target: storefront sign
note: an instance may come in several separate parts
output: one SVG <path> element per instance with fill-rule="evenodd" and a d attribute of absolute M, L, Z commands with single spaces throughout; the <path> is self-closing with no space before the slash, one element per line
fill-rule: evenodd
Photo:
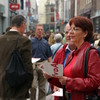
<path fill-rule="evenodd" d="M 29 18 L 30 21 L 33 21 L 33 17 L 31 15 Z"/>
<path fill-rule="evenodd" d="M 13 10 L 19 10 L 20 6 L 19 4 L 10 4 L 10 9 Z"/>
<path fill-rule="evenodd" d="M 30 7 L 30 2 L 26 2 L 26 7 Z"/>
<path fill-rule="evenodd" d="M 56 15 L 56 19 L 58 22 L 59 18 L 59 13 L 57 11 Z"/>
<path fill-rule="evenodd" d="M 31 13 L 27 13 L 27 16 L 31 16 L 32 14 Z"/>
<path fill-rule="evenodd" d="M 1 4 L 0 5 L 0 13 L 5 13 L 5 6 Z"/>

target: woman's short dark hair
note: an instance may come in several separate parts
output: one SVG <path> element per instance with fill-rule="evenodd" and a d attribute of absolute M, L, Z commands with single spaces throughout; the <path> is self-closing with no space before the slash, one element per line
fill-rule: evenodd
<path fill-rule="evenodd" d="M 72 23 L 73 24 L 77 27 L 79 27 L 84 31 L 88 31 L 88 33 L 84 40 L 90 42 L 91 39 L 93 34 L 93 25 L 90 19 L 84 16 L 77 16 L 73 18 L 72 18 L 69 23 L 71 27 Z"/>
<path fill-rule="evenodd" d="M 11 26 L 10 26 L 6 28 L 6 32 L 8 32 L 11 28 Z"/>
<path fill-rule="evenodd" d="M 17 15 L 13 17 L 11 21 L 11 26 L 13 26 L 20 27 L 23 22 L 27 23 L 26 22 L 26 20 L 24 16 L 20 15 Z"/>

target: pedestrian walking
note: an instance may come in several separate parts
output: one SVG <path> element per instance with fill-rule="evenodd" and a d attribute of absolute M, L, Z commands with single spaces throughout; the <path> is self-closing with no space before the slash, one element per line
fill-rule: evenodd
<path fill-rule="evenodd" d="M 47 60 L 50 62 L 52 62 L 52 53 L 50 47 L 50 46 L 47 41 L 43 38 L 42 39 L 43 29 L 43 25 L 41 24 L 37 24 L 35 30 L 35 36 L 32 40 L 31 38 L 32 52 L 32 57 L 37 58 L 41 58 L 39 62 L 37 62 L 34 66 L 33 64 L 34 68 L 34 72 L 33 70 L 34 76 L 34 78 L 32 86 L 33 86 L 31 89 L 31 100 L 36 100 L 36 89 L 38 86 L 38 100 L 45 100 L 46 96 L 45 91 L 45 86 L 46 80 L 43 76 L 43 74 L 42 70 L 38 68 L 38 65 L 44 61 Z"/>
<path fill-rule="evenodd" d="M 29 88 L 31 87 L 32 83 L 33 76 L 33 72 L 31 60 L 32 55 L 31 50 L 31 42 L 28 38 L 23 36 L 22 34 L 23 34 L 26 28 L 26 19 L 21 15 L 17 15 L 13 17 L 11 23 L 11 29 L 3 35 L 1 36 L 0 37 L 0 100 L 23 100 L 29 98 Z M 12 88 L 10 87 L 7 81 L 6 74 L 5 69 L 6 71 L 6 67 L 8 63 L 13 50 L 14 50 L 16 43 L 17 40 L 20 35 L 20 37 L 17 45 L 17 49 L 20 54 L 21 55 L 25 65 L 27 67 L 28 73 L 29 77 L 28 75 L 28 80 L 22 85 L 20 87 L 16 87 Z"/>
<path fill-rule="evenodd" d="M 61 48 L 62 48 L 63 44 L 62 46 L 62 35 L 59 33 L 54 35 L 54 39 L 56 43 L 54 44 L 50 47 L 52 52 L 52 59 L 54 60 L 55 55 L 57 51 Z"/>
<path fill-rule="evenodd" d="M 55 33 L 51 33 L 48 40 L 49 45 L 52 46 L 54 43 L 55 45 L 54 34 Z"/>

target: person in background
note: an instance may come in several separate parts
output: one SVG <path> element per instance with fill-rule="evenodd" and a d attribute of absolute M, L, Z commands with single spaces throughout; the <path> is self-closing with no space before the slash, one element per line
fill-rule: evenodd
<path fill-rule="evenodd" d="M 6 32 L 8 32 L 11 28 L 11 26 L 10 26 L 6 28 Z"/>
<path fill-rule="evenodd" d="M 94 47 L 97 48 L 99 47 L 98 44 L 100 40 L 100 34 L 98 34 L 97 37 L 95 36 L 96 37 L 94 43 Z M 95 33 L 94 32 L 94 34 L 95 34 Z"/>
<path fill-rule="evenodd" d="M 56 43 L 51 46 L 52 56 L 53 61 L 55 56 L 55 55 L 58 50 L 63 46 L 62 43 L 62 35 L 59 33 L 54 35 L 54 39 Z"/>
<path fill-rule="evenodd" d="M 29 88 L 31 88 L 33 77 L 33 70 L 31 60 L 32 55 L 31 50 L 31 42 L 28 38 L 23 36 L 22 34 L 23 34 L 26 28 L 26 18 L 25 20 L 24 16 L 20 15 L 17 15 L 13 17 L 11 23 L 11 29 L 4 34 L 5 35 L 0 36 L 0 78 L 1 76 L 0 81 L 0 100 L 24 100 L 28 98 L 29 98 Z M 17 45 L 17 49 L 21 56 L 22 56 L 24 63 L 27 68 L 29 77 L 28 78 L 28 79 L 20 88 L 16 87 L 15 88 L 11 88 L 8 83 L 6 77 L 6 72 L 5 72 L 7 64 L 8 64 L 10 57 L 15 47 L 16 43 L 17 40 L 20 35 L 20 37 Z"/>
<path fill-rule="evenodd" d="M 59 33 L 63 36 L 61 37 L 64 38 L 64 33 L 62 32 Z"/>
<path fill-rule="evenodd" d="M 66 64 L 68 54 L 76 48 L 76 47 L 73 42 L 70 41 L 69 30 L 70 32 L 70 27 L 69 22 L 65 27 L 65 37 L 67 42 L 66 43 L 60 50 L 59 49 L 55 55 L 55 57 L 53 63 L 62 64 L 63 64 L 63 67 L 65 67 L 65 62 Z M 53 92 L 59 91 L 59 87 L 51 85 L 51 87 L 53 90 Z M 54 100 L 63 100 L 63 98 L 62 97 L 58 97 L 56 95 Z M 67 93 L 66 92 L 66 94 L 67 94 Z"/>
<path fill-rule="evenodd" d="M 31 39 L 35 37 L 35 33 L 31 33 L 30 39 Z"/>
<path fill-rule="evenodd" d="M 51 33 L 51 35 L 49 37 L 48 42 L 51 47 L 54 43 L 55 45 L 54 34 L 55 33 Z"/>
<path fill-rule="evenodd" d="M 99 39 L 97 50 L 100 58 L 100 40 Z"/>
<path fill-rule="evenodd" d="M 28 38 L 31 39 L 29 37 L 31 33 L 29 32 L 31 31 L 28 31 L 25 33 Z"/>
<path fill-rule="evenodd" d="M 82 16 L 75 16 L 75 17 L 71 19 L 69 23 L 70 25 L 71 26 L 69 36 L 70 34 L 71 42 L 72 42 L 76 45 L 76 49 L 68 55 L 64 70 L 63 71 L 63 75 L 65 76 L 57 77 L 52 77 L 44 73 L 44 77 L 47 78 L 50 83 L 55 85 L 59 87 L 64 87 L 62 88 L 66 91 L 70 91 L 71 93 L 71 98 L 68 98 L 68 100 L 70 99 L 73 100 L 86 100 L 86 97 L 91 98 L 94 93 L 95 90 L 98 90 L 98 88 L 100 85 L 100 61 L 98 53 L 96 49 L 91 49 L 89 52 L 88 60 L 88 64 L 87 69 L 88 69 L 87 74 L 85 79 L 84 76 L 84 65 L 85 53 L 87 49 L 92 45 L 89 43 L 92 37 L 93 33 L 93 25 L 91 21 L 91 20 L 86 17 Z M 64 96 L 63 98 L 65 100 L 66 100 Z"/>
<path fill-rule="evenodd" d="M 41 69 L 39 67 L 38 69 L 39 63 L 40 65 L 43 61 L 48 60 L 48 62 L 52 62 L 52 53 L 50 47 L 50 46 L 47 41 L 43 38 L 42 39 L 43 29 L 43 25 L 41 24 L 37 24 L 36 27 L 35 32 L 35 36 L 32 40 L 31 38 L 32 52 L 32 57 L 37 58 L 42 58 L 36 63 L 35 63 L 33 67 L 34 67 L 34 72 L 33 70 L 34 78 L 32 86 L 33 86 L 31 89 L 31 100 L 36 100 L 36 89 L 38 85 L 38 100 L 45 100 L 46 96 L 45 91 L 45 86 L 46 80 L 43 76 L 43 73 Z"/>
<path fill-rule="evenodd" d="M 1 34 L 4 35 L 6 33 L 4 32 Z"/>
<path fill-rule="evenodd" d="M 66 39 L 65 34 L 63 40 L 62 38 L 62 43 L 65 44 L 66 44 Z"/>
<path fill-rule="evenodd" d="M 3 32 L 2 35 L 3 35 L 11 29 L 11 26 L 10 26 L 6 28 L 6 32 Z"/>

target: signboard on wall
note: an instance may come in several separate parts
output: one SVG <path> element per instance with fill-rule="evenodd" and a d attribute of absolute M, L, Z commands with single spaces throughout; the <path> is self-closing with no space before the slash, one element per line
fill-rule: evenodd
<path fill-rule="evenodd" d="M 10 9 L 13 10 L 19 10 L 20 6 L 19 4 L 10 4 Z"/>
<path fill-rule="evenodd" d="M 59 13 L 57 11 L 56 15 L 56 19 L 58 22 L 59 18 Z"/>
<path fill-rule="evenodd" d="M 0 13 L 5 13 L 5 6 L 1 4 L 0 5 Z"/>
<path fill-rule="evenodd" d="M 26 2 L 26 7 L 30 7 L 30 2 L 28 2 L 30 1 Z"/>

